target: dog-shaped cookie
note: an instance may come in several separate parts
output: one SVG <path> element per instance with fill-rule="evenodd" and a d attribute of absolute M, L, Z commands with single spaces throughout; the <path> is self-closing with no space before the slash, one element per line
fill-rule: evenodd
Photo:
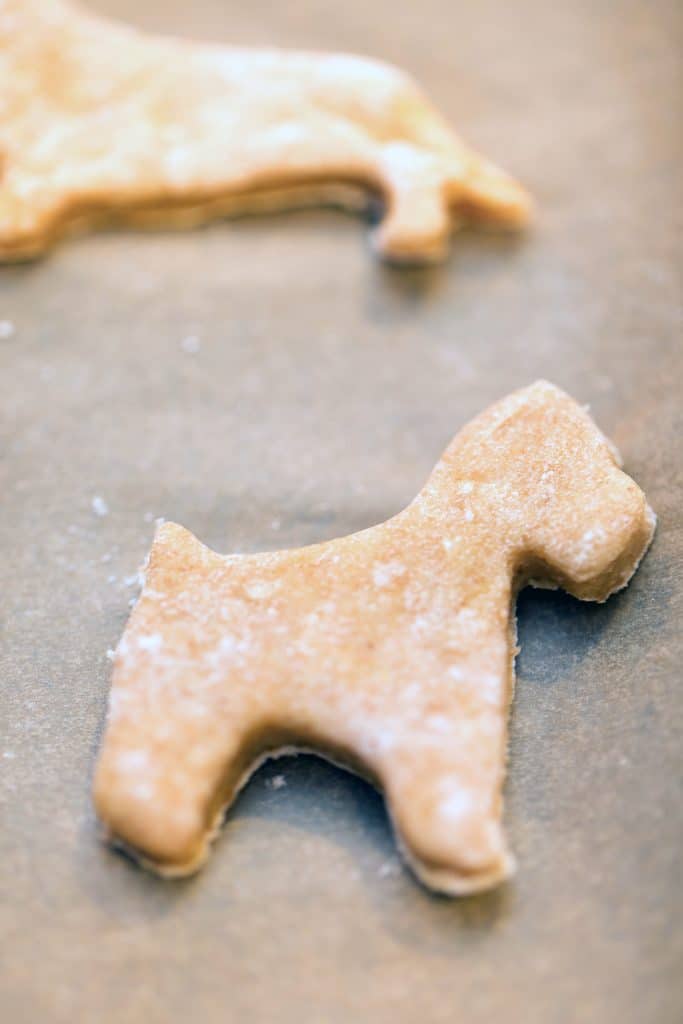
<path fill-rule="evenodd" d="M 651 541 L 655 519 L 639 487 L 619 469 L 616 452 L 582 408 L 554 386 L 541 381 L 502 400 L 465 427 L 451 443 L 417 498 L 393 519 L 356 534 L 306 548 L 251 555 L 218 556 L 178 524 L 160 525 L 147 564 L 144 587 L 116 652 L 107 726 L 95 780 L 96 807 L 112 838 L 163 875 L 187 874 L 202 865 L 222 814 L 262 759 L 292 748 L 314 750 L 367 776 L 383 790 L 402 852 L 420 878 L 433 889 L 460 895 L 493 886 L 511 873 L 513 865 L 501 827 L 508 705 L 512 697 L 515 648 L 514 603 L 519 588 L 530 582 L 562 587 L 580 599 L 602 601 L 626 584 Z"/>
<path fill-rule="evenodd" d="M 334 201 L 358 204 L 357 185 L 384 195 L 387 214 L 373 236 L 377 252 L 393 261 L 428 261 L 444 256 L 454 219 L 472 216 L 515 227 L 527 221 L 529 197 L 511 178 L 462 143 L 407 76 L 386 64 L 351 56 L 233 48 L 153 37 L 87 13 L 80 5 L 66 0 L 0 0 L 0 259 L 16 260 L 41 254 L 65 227 L 92 223 L 104 216 L 141 223 L 191 224 L 236 211 Z"/>

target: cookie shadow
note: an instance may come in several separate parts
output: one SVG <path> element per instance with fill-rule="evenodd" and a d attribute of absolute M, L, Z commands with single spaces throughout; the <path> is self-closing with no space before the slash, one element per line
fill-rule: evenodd
<path fill-rule="evenodd" d="M 638 605 L 642 595 L 649 590 L 644 566 L 628 588 L 612 596 L 603 604 L 579 600 L 560 590 L 552 591 L 527 587 L 518 596 L 516 610 L 519 653 L 516 660 L 516 677 L 519 685 L 555 686 L 564 683 L 579 671 L 586 658 L 594 656 L 608 630 L 611 646 L 626 663 L 635 664 L 658 636 L 670 598 L 660 584 L 657 602 L 648 601 L 647 614 L 639 613 Z M 637 631 L 632 626 L 636 620 L 639 626 Z"/>
<path fill-rule="evenodd" d="M 400 858 L 383 796 L 363 779 L 312 754 L 299 754 L 267 762 L 252 778 L 228 813 L 226 821 L 232 823 L 261 819 L 322 838 L 346 851 L 350 863 L 349 884 L 361 886 L 366 900 L 388 933 L 406 947 L 446 955 L 450 954 L 464 936 L 488 935 L 508 914 L 512 905 L 513 886 L 507 884 L 485 893 L 456 898 L 434 893 L 425 888 Z M 213 855 L 220 856 L 220 837 Z M 292 864 L 292 872 L 301 867 Z"/>
<path fill-rule="evenodd" d="M 512 280 L 520 274 L 519 260 L 514 256 L 521 256 L 524 239 L 523 233 L 506 232 L 470 225 L 454 232 L 451 236 L 449 250 L 443 260 L 428 264 L 393 263 L 370 256 L 365 295 L 365 312 L 371 323 L 404 327 L 406 323 L 422 318 L 426 309 L 457 301 L 459 308 L 452 313 L 454 324 L 463 316 L 471 301 L 480 301 L 480 281 L 500 282 L 501 277 Z"/>

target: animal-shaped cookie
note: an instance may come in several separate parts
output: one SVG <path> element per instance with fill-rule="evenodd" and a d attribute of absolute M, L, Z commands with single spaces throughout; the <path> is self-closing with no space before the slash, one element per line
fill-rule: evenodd
<path fill-rule="evenodd" d="M 162 875 L 187 874 L 201 866 L 225 809 L 261 760 L 292 748 L 313 750 L 368 777 L 383 790 L 402 853 L 426 886 L 458 895 L 494 886 L 514 868 L 501 825 L 507 716 L 513 688 L 515 594 L 528 582 L 560 586 L 581 599 L 601 601 L 626 584 L 651 541 L 655 519 L 639 487 L 619 469 L 617 454 L 583 409 L 553 385 L 541 381 L 502 400 L 465 427 L 451 443 L 418 497 L 392 520 L 355 534 L 306 548 L 251 555 L 218 556 L 179 524 L 160 525 L 146 567 L 144 587 L 116 652 L 106 731 L 95 779 L 95 806 L 113 838 Z"/>
<path fill-rule="evenodd" d="M 515 227 L 527 221 L 529 198 L 511 178 L 463 144 L 408 77 L 384 63 L 352 56 L 232 48 L 153 37 L 87 13 L 81 5 L 63 0 L 0 0 L 0 259 L 13 260 L 39 255 L 67 226 L 89 224 L 104 217 L 146 223 L 192 224 L 229 212 L 331 201 L 358 203 L 358 194 L 342 186 L 358 186 L 384 194 L 387 212 L 373 239 L 379 253 L 392 261 L 426 261 L 443 256 L 453 222 L 459 217 L 476 217 Z"/>

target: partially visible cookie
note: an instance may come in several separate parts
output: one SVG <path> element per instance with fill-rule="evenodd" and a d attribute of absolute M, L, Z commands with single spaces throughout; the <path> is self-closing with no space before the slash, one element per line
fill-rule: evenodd
<path fill-rule="evenodd" d="M 162 875 L 186 874 L 200 867 L 223 814 L 260 761 L 293 748 L 314 750 L 367 776 L 383 790 L 402 852 L 424 884 L 445 893 L 464 894 L 494 886 L 514 870 L 501 824 L 508 707 L 512 696 L 515 648 L 514 603 L 517 590 L 530 580 L 560 586 L 581 599 L 601 601 L 626 584 L 650 543 L 656 521 L 641 490 L 619 467 L 615 451 L 582 408 L 556 387 L 541 381 L 502 400 L 465 427 L 451 443 L 417 498 L 393 519 L 362 532 L 303 549 L 251 555 L 218 556 L 182 527 L 169 522 L 159 527 L 146 570 L 144 588 L 116 651 L 107 725 L 95 779 L 95 805 L 112 838 Z"/>
<path fill-rule="evenodd" d="M 358 57 L 272 50 L 248 50 L 153 37 L 87 13 L 80 5 L 66 0 L 0 0 L 0 260 L 23 259 L 41 254 L 65 228 L 92 224 L 104 217 L 183 226 L 238 211 L 332 201 L 357 207 L 361 191 L 379 191 L 386 199 L 386 215 L 373 236 L 376 250 L 388 260 L 423 262 L 443 257 L 454 221 L 466 216 L 515 227 L 527 222 L 530 204 L 526 193 L 511 178 L 462 143 L 408 77 L 389 65 Z"/>

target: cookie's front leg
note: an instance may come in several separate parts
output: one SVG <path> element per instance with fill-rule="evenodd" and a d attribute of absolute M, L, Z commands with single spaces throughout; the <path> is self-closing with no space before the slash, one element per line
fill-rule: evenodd
<path fill-rule="evenodd" d="M 384 773 L 386 795 L 402 852 L 420 879 L 430 888 L 451 894 L 465 894 L 491 887 L 513 873 L 514 862 L 507 849 L 502 828 L 500 788 L 503 776 L 503 745 L 497 737 L 491 743 L 472 722 L 445 727 L 441 740 L 416 736 L 409 749 L 395 749 Z M 470 734 L 478 732 L 478 740 Z"/>

